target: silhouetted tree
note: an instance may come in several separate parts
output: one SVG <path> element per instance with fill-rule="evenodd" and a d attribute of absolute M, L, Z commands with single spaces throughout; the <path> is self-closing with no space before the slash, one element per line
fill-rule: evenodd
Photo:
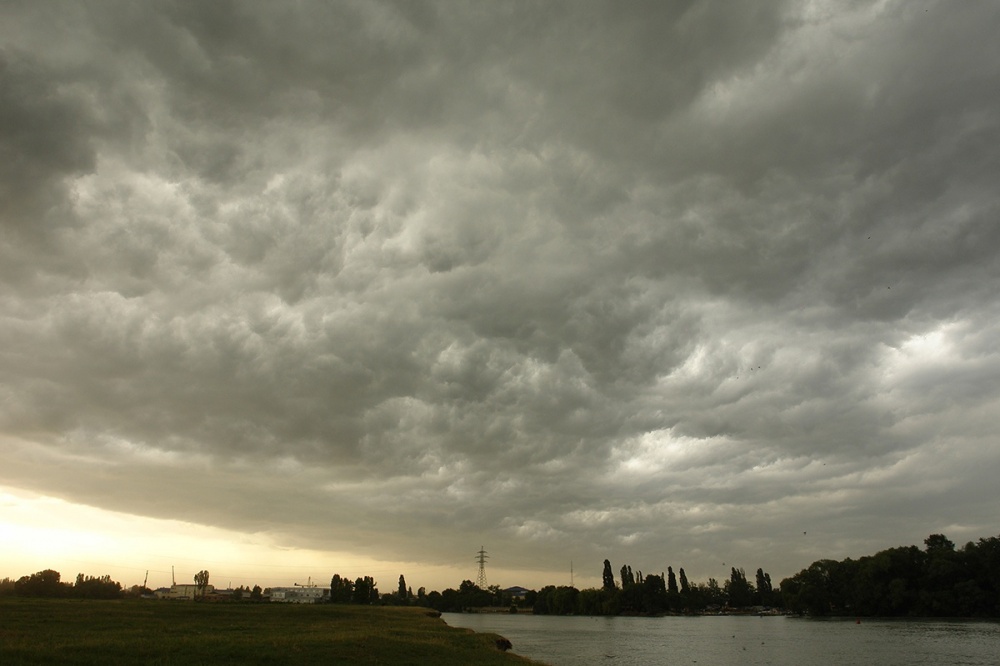
<path fill-rule="evenodd" d="M 668 566 L 667 574 L 668 578 L 667 588 L 667 592 L 671 594 L 678 594 L 678 589 L 676 577 L 671 567 Z"/>
<path fill-rule="evenodd" d="M 331 586 L 329 599 L 330 603 L 346 604 L 351 602 L 353 599 L 354 585 L 349 579 L 342 577 L 338 574 L 334 574 L 331 580 Z"/>
<path fill-rule="evenodd" d="M 397 593 L 399 598 L 404 601 L 408 598 L 407 590 L 405 580 L 403 575 L 401 574 L 398 581 L 398 589 Z"/>
<path fill-rule="evenodd" d="M 352 601 L 357 604 L 369 605 L 378 602 L 379 595 L 376 583 L 372 577 L 366 576 L 355 580 Z"/>
<path fill-rule="evenodd" d="M 14 583 L 15 593 L 19 596 L 42 597 L 60 597 L 67 596 L 70 587 L 60 582 L 61 574 L 55 570 L 47 569 L 28 576 L 23 576 Z"/>
<path fill-rule="evenodd" d="M 765 593 L 771 593 L 771 587 L 770 576 L 763 571 L 762 568 L 758 568 L 756 572 L 756 587 L 758 592 Z"/>
<path fill-rule="evenodd" d="M 581 615 L 589 615 L 593 616 L 602 615 L 616 615 L 618 610 L 617 603 L 618 591 L 616 587 L 613 591 L 605 590 L 603 587 L 580 590 L 577 596 L 577 604 L 575 613 Z"/>
<path fill-rule="evenodd" d="M 725 590 L 728 600 L 728 604 L 732 607 L 739 608 L 751 605 L 753 600 L 753 588 L 747 580 L 744 570 L 732 566 L 730 579 L 725 586 Z"/>
<path fill-rule="evenodd" d="M 706 584 L 697 586 L 698 592 L 702 601 L 704 607 L 721 605 L 726 601 L 726 597 L 725 593 L 717 581 L 714 577 L 710 577 Z"/>
<path fill-rule="evenodd" d="M 481 588 L 470 580 L 463 580 L 459 587 L 459 598 L 460 608 L 473 608 L 484 607 L 492 605 L 493 595 L 488 591 Z"/>
<path fill-rule="evenodd" d="M 610 561 L 607 559 L 604 560 L 603 581 L 603 589 L 610 592 L 617 589 L 614 578 Z"/>
<path fill-rule="evenodd" d="M 927 553 L 942 552 L 953 552 L 955 549 L 955 544 L 943 535 L 939 534 L 932 534 L 926 539 L 924 541 Z"/>
<path fill-rule="evenodd" d="M 541 615 L 549 614 L 556 615 L 565 615 L 575 613 L 578 606 L 577 602 L 580 592 L 575 587 L 561 586 L 557 587 L 549 585 L 538 591 L 533 608 L 533 613 Z"/>
<path fill-rule="evenodd" d="M 622 589 L 624 589 L 635 584 L 635 578 L 631 568 L 629 565 L 623 565 L 620 571 L 621 578 L 622 584 Z"/>
<path fill-rule="evenodd" d="M 654 575 L 649 575 L 644 578 L 642 583 L 635 584 L 642 589 L 642 595 L 640 599 L 640 606 L 639 610 L 644 613 L 660 613 L 668 608 L 667 590 L 665 581 L 662 576 Z"/>
<path fill-rule="evenodd" d="M 443 593 L 433 590 L 427 594 L 426 605 L 431 608 L 441 611 L 445 610 L 444 604 Z"/>
<path fill-rule="evenodd" d="M 500 606 L 507 607 L 511 606 L 512 598 L 510 594 L 501 589 L 499 585 L 490 585 L 487 589 L 491 597 L 491 601 L 490 602 L 492 606 Z"/>
<path fill-rule="evenodd" d="M 780 602 L 774 598 L 772 585 L 770 575 L 762 570 L 762 568 L 758 568 L 756 574 L 756 585 L 755 602 L 760 605 L 766 605 L 768 606 L 775 605 Z"/>
<path fill-rule="evenodd" d="M 98 577 L 85 576 L 81 572 L 77 577 L 72 591 L 73 597 L 99 599 L 114 599 L 122 596 L 122 588 L 121 584 L 111 579 L 109 575 Z"/>
<path fill-rule="evenodd" d="M 833 591 L 831 581 L 835 578 L 839 563 L 832 560 L 821 560 L 814 563 L 807 569 L 792 577 L 782 581 L 780 587 L 786 608 L 799 613 L 808 613 L 815 616 L 829 615 L 832 605 Z"/>
<path fill-rule="evenodd" d="M 684 569 L 680 567 L 679 571 L 680 589 L 680 594 L 689 594 L 690 588 Z"/>
<path fill-rule="evenodd" d="M 198 588 L 200 596 L 204 597 L 207 591 L 207 587 L 209 583 L 209 578 L 210 574 L 207 570 L 203 570 L 194 575 L 194 581 Z"/>

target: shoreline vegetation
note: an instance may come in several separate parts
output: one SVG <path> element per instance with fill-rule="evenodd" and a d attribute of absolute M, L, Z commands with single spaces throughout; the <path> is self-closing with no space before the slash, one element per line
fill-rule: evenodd
<path fill-rule="evenodd" d="M 335 574 L 328 589 L 310 585 L 289 588 L 217 590 L 209 583 L 209 571 L 196 573 L 195 582 L 152 591 L 141 585 L 126 590 L 109 576 L 92 577 L 78 574 L 74 583 L 62 582 L 59 572 L 46 570 L 16 579 L 0 579 L 0 664 L 65 664 L 296 663 L 331 662 L 341 664 L 538 664 L 508 651 L 514 646 L 505 637 L 448 626 L 441 612 L 521 612 L 539 615 L 623 616 L 796 615 L 804 617 L 929 617 L 1000 618 L 1000 537 L 983 538 L 959 548 L 940 533 L 925 539 L 923 550 L 915 546 L 891 548 L 859 559 L 820 560 L 775 586 L 761 568 L 749 581 L 743 569 L 732 567 L 729 581 L 689 582 L 683 569 L 647 576 L 625 564 L 615 577 L 610 561 L 604 560 L 603 587 L 580 590 L 570 586 L 546 586 L 539 590 L 486 588 L 464 580 L 457 590 L 412 592 L 401 574 L 395 592 L 380 594 L 374 579 L 366 576 L 352 581 Z"/>
<path fill-rule="evenodd" d="M 225 604 L 165 602 L 137 599 L 110 600 L 0 597 L 0 662 L 5 665 L 50 664 L 210 664 L 227 663 L 258 664 L 301 663 L 372 664 L 464 666 L 471 663 L 493 666 L 541 664 L 503 650 L 511 645 L 501 636 L 448 626 L 438 613 L 423 608 L 318 604 Z"/>

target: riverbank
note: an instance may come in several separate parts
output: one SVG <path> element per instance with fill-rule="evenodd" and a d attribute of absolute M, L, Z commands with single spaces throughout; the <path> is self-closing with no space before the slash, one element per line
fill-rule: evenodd
<path fill-rule="evenodd" d="M 335 605 L 251 604 L 203 604 L 194 602 L 61 600 L 2 597 L 0 601 L 0 662 L 7 666 L 17 664 L 95 664 L 308 663 L 423 665 L 428 664 L 463 666 L 472 663 L 487 665 L 538 664 L 497 648 L 498 635 L 451 627 L 426 609 Z"/>

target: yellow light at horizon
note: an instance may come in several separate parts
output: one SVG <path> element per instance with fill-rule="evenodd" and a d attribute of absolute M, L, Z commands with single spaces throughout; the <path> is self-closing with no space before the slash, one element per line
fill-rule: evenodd
<path fill-rule="evenodd" d="M 78 572 L 88 575 L 109 575 L 126 587 L 142 583 L 148 570 L 148 587 L 170 586 L 173 566 L 178 583 L 193 581 L 193 574 L 202 569 L 210 570 L 212 583 L 218 586 L 260 585 L 266 587 L 304 582 L 309 578 L 322 585 L 334 572 L 352 578 L 373 575 L 385 592 L 394 589 L 398 575 L 403 574 L 414 589 L 424 585 L 428 590 L 455 587 L 472 573 L 450 566 L 374 560 L 349 553 L 288 547 L 266 534 L 248 534 L 180 521 L 144 517 L 110 511 L 0 486 L 0 576 L 16 579 L 47 568 L 61 572 L 63 581 L 72 581 Z"/>

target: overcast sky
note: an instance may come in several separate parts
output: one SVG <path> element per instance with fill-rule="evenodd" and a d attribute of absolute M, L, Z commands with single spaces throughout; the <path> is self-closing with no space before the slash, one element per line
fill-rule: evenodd
<path fill-rule="evenodd" d="M 82 2 L 25 2 L 0 7 L 0 521 L 7 533 L 0 576 L 32 573 L 68 555 L 56 536 L 41 553 L 23 542 L 48 523 L 98 540 L 79 569 L 96 575 L 119 565 L 168 571 L 171 559 L 221 563 L 220 544 L 243 540 L 263 567 L 302 566 L 286 576 L 365 575 L 370 569 L 387 591 L 403 572 L 411 585 L 439 589 L 476 577 L 475 551 L 487 549 L 491 584 L 568 584 L 571 559 L 578 586 L 599 585 L 603 559 L 651 573 L 683 567 L 694 582 L 763 566 L 777 581 L 821 558 L 858 557 L 942 532 L 958 543 L 1000 533 L 996 484 L 1000 464 L 1000 6 L 992 2 Z M 146 560 L 121 550 L 125 533 L 141 524 L 165 540 L 137 547 Z"/>

